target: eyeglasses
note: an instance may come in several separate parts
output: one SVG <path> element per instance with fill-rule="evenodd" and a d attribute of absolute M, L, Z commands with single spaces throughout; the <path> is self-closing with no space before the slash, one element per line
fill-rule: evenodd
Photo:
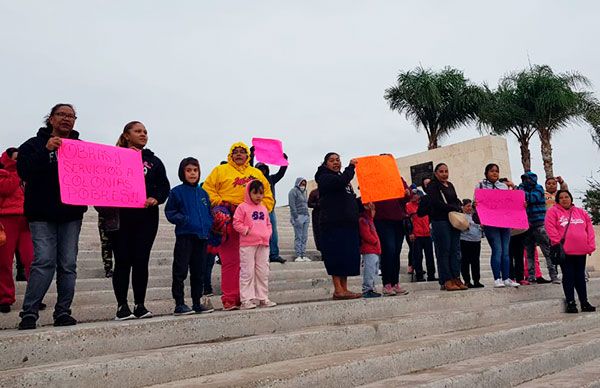
<path fill-rule="evenodd" d="M 71 120 L 76 120 L 77 118 L 78 117 L 74 115 L 69 113 L 61 112 L 57 112 L 53 115 L 60 117 L 61 118 L 65 118 Z"/>

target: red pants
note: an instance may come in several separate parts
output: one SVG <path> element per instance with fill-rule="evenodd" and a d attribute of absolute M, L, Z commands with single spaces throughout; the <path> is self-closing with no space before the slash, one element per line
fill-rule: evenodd
<path fill-rule="evenodd" d="M 538 249 L 536 246 L 535 251 L 535 255 L 534 259 L 535 267 L 535 277 L 538 278 L 542 277 L 542 273 L 540 268 L 539 259 Z M 528 270 L 528 266 L 527 253 L 525 249 L 524 256 L 524 270 L 525 278 L 527 278 Z"/>
<path fill-rule="evenodd" d="M 221 299 L 224 306 L 240 305 L 240 291 L 239 287 L 240 267 L 240 257 L 239 234 L 231 228 L 228 232 L 227 240 L 219 246 L 219 256 L 221 260 L 221 286 L 222 294 Z"/>
<path fill-rule="evenodd" d="M 7 237 L 7 241 L 5 245 L 0 248 L 0 304 L 7 304 L 12 305 L 15 301 L 15 286 L 13 276 L 13 267 L 15 251 L 19 252 L 21 261 L 24 267 L 26 278 L 29 278 L 29 273 L 33 259 L 33 245 L 28 223 L 24 216 L 0 216 L 0 221 L 4 226 Z"/>

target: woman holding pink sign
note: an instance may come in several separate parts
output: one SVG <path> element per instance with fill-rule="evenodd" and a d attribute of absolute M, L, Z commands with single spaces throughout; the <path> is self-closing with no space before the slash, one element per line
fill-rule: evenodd
<path fill-rule="evenodd" d="M 494 288 L 513 287 L 518 287 L 519 283 L 510 278 L 510 263 L 509 248 L 511 229 L 499 227 L 483 226 L 484 233 L 491 247 L 491 265 L 494 278 Z M 514 189 L 514 184 L 508 180 L 499 178 L 499 166 L 494 163 L 490 163 L 485 168 L 485 178 L 477 184 L 476 189 L 503 190 Z"/>
<path fill-rule="evenodd" d="M 143 123 L 135 120 L 126 124 L 117 144 L 120 147 L 131 148 L 142 153 L 142 157 L 147 197 L 144 208 L 120 208 L 118 215 L 119 230 L 114 234 L 114 244 L 115 264 L 113 278 L 113 287 L 118 305 L 115 320 L 125 320 L 135 318 L 149 318 L 153 314 L 144 306 L 148 281 L 148 268 L 151 249 L 158 230 L 159 216 L 158 206 L 167 200 L 170 190 L 170 186 L 163 163 L 154 153 L 145 147 L 148 140 L 147 131 Z M 133 314 L 128 305 L 127 297 L 128 293 L 130 272 L 134 298 L 134 308 Z"/>

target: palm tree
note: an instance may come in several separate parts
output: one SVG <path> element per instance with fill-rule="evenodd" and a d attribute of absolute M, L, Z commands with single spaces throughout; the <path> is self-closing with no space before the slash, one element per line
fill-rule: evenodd
<path fill-rule="evenodd" d="M 438 72 L 419 67 L 411 71 L 400 73 L 397 79 L 397 85 L 385 90 L 385 97 L 391 109 L 405 114 L 406 119 L 414 122 L 418 130 L 422 126 L 428 135 L 428 149 L 434 149 L 439 147 L 439 140 L 448 135 L 451 131 L 476 119 L 483 92 L 479 86 L 472 84 L 464 76 L 462 71 L 448 67 Z"/>
<path fill-rule="evenodd" d="M 541 152 L 546 178 L 553 176 L 553 164 L 551 140 L 553 135 L 563 128 L 572 123 L 582 123 L 594 126 L 598 115 L 594 113 L 600 111 L 600 106 L 591 92 L 583 89 L 590 86 L 590 81 L 582 75 L 576 72 L 556 74 L 548 65 L 537 65 L 530 68 L 508 76 L 503 80 L 514 89 L 519 98 L 521 107 L 528 111 L 531 124 L 537 131 L 541 144 Z"/>
<path fill-rule="evenodd" d="M 531 154 L 529 146 L 531 138 L 536 133 L 537 129 L 531 125 L 531 121 L 527 110 L 523 108 L 522 96 L 518 95 L 516 89 L 510 82 L 501 81 L 497 89 L 493 91 L 485 87 L 486 98 L 482 104 L 478 116 L 478 122 L 480 131 L 486 131 L 496 135 L 504 136 L 508 134 L 513 134 L 517 139 L 520 146 L 521 160 L 524 172 L 531 171 Z"/>

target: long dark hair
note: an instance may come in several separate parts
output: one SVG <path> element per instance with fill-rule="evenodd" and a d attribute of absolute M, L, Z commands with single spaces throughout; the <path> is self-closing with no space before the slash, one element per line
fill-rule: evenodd
<path fill-rule="evenodd" d="M 44 122 L 47 128 L 52 129 L 53 129 L 51 124 L 50 121 L 50 117 L 54 115 L 59 108 L 64 107 L 68 107 L 72 109 L 76 116 L 76 112 L 74 107 L 72 104 L 64 103 L 59 103 L 52 107 L 50 113 L 45 116 L 44 118 Z"/>
<path fill-rule="evenodd" d="M 573 197 L 569 190 L 557 190 L 555 197 L 555 201 L 558 205 L 559 201 L 559 198 L 561 193 L 567 193 L 571 200 L 571 204 L 573 207 Z"/>
<path fill-rule="evenodd" d="M 119 137 L 116 145 L 119 147 L 128 148 L 129 146 L 128 142 L 125 136 L 134 125 L 139 124 L 144 124 L 139 121 L 132 121 L 128 123 L 127 123 L 124 128 L 122 133 Z"/>

